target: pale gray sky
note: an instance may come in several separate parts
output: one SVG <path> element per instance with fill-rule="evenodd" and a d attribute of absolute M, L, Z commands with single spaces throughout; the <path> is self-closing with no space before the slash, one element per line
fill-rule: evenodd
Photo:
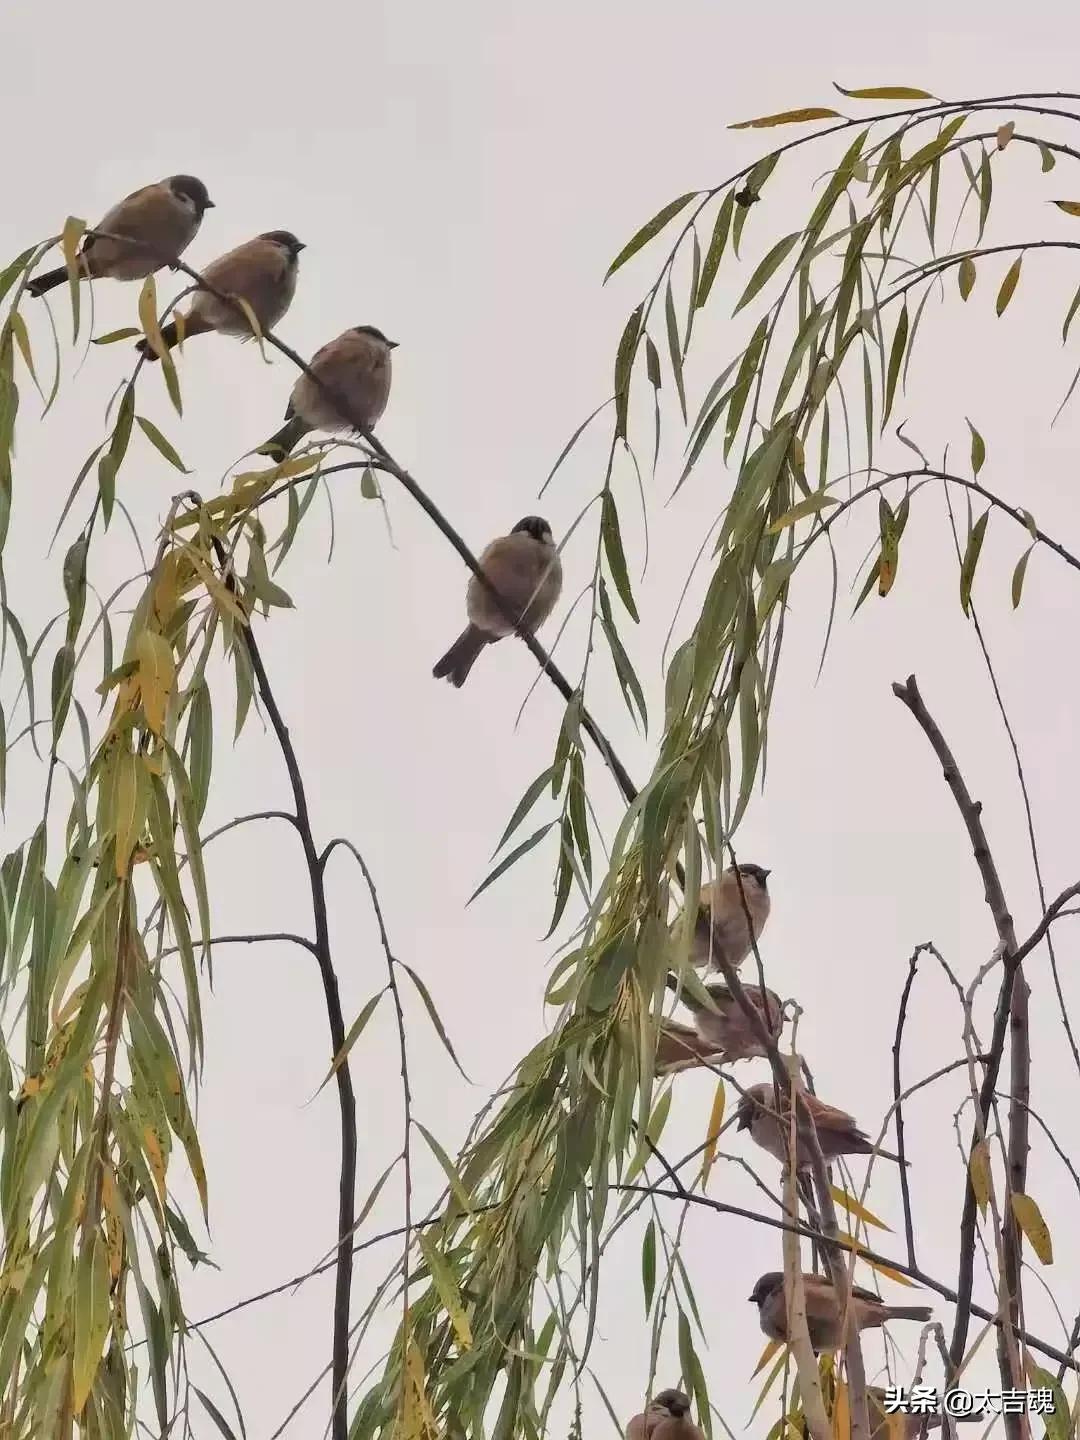
<path fill-rule="evenodd" d="M 1072 83 L 1080 17 L 1066 4 L 910 4 L 901 13 L 850 3 L 737 7 L 715 3 L 339 3 L 231 7 L 195 0 L 173 14 L 116 0 L 93 23 L 9 6 L 3 19 L 6 203 L 0 216 L 0 261 L 77 213 L 91 221 L 134 186 L 177 170 L 204 177 L 217 204 L 186 258 L 197 265 L 262 229 L 290 227 L 307 243 L 296 300 L 280 331 L 304 354 L 349 325 L 372 322 L 398 341 L 392 397 L 379 433 L 476 548 L 537 507 L 561 534 L 599 483 L 600 443 L 584 446 L 538 507 L 535 492 L 572 429 L 609 391 L 615 339 L 653 270 L 652 251 L 602 291 L 605 266 L 640 222 L 681 191 L 719 181 L 769 144 L 727 123 L 773 110 L 838 100 L 830 85 L 911 84 L 958 97 Z M 511 807 L 550 755 L 562 702 L 543 684 L 513 729 L 535 665 L 520 645 L 486 653 L 463 693 L 432 682 L 429 668 L 460 627 L 465 570 L 406 496 L 389 490 L 395 550 L 376 506 L 339 484 L 333 564 L 326 511 L 317 507 L 279 577 L 298 605 L 260 628 L 260 642 L 305 770 L 318 836 L 349 835 L 372 865 L 395 949 L 426 978 L 475 1086 L 455 1076 L 414 997 L 407 996 L 416 1114 L 453 1150 L 485 1096 L 543 1031 L 552 850 L 542 847 L 466 912 Z M 829 663 L 814 686 L 828 575 L 800 589 L 772 723 L 768 788 L 747 815 L 739 850 L 773 868 L 774 909 L 764 950 L 772 985 L 805 1006 L 800 1039 L 823 1095 L 875 1130 L 890 1101 L 893 1017 L 913 946 L 933 938 L 963 978 L 987 959 L 995 939 L 967 844 L 927 745 L 888 687 L 913 669 L 979 797 L 1022 933 L 1038 915 L 1012 764 L 972 634 L 958 611 L 955 570 L 940 500 L 916 506 L 893 596 L 849 620 L 843 595 Z M 329 1062 L 318 973 L 304 951 L 266 946 L 217 950 L 200 1127 L 210 1177 L 212 1254 L 220 1268 L 181 1277 L 189 1314 L 200 1316 L 306 1269 L 333 1244 L 339 1126 L 332 1087 L 305 1109 Z M 1029 260 L 1011 312 L 995 321 L 989 264 L 967 312 L 927 313 L 913 388 L 896 412 L 926 447 L 966 458 L 968 414 L 988 439 L 986 480 L 1066 540 L 1075 527 L 1076 413 L 1048 427 L 1071 373 L 1058 328 L 1077 279 L 1071 259 Z M 976 594 L 1023 751 L 1051 894 L 1077 878 L 1075 716 L 1080 692 L 1062 625 L 1076 591 L 1064 567 L 1038 553 L 1019 615 L 1010 610 L 1007 580 L 1024 535 L 992 521 Z M 38 630 L 59 603 L 59 554 L 42 563 L 56 517 L 130 357 L 119 347 L 91 353 L 42 427 L 25 392 L 7 575 L 15 611 Z M 139 403 L 177 444 L 204 493 L 279 420 L 293 376 L 282 360 L 264 368 L 255 349 L 211 338 L 192 343 L 182 362 L 186 420 L 176 423 L 157 375 L 145 375 Z M 251 1437 L 267 1437 L 329 1357 L 330 1276 L 208 1330 L 238 1388 Z M 763 1343 L 745 1295 L 781 1255 L 773 1233 L 699 1211 L 685 1239 L 712 1343 L 706 1358 L 713 1399 L 736 1430 L 752 1409 L 746 1381 Z M 670 437 L 650 499 L 651 556 L 639 630 L 625 637 L 661 723 L 660 647 L 692 556 L 731 486 L 715 453 L 666 510 L 680 461 L 672 414 Z M 233 835 L 209 851 L 217 932 L 309 928 L 308 901 L 295 837 L 283 826 Z M 962 1179 L 951 1120 L 964 1088 L 956 1079 L 910 1105 L 909 1144 L 921 1263 L 951 1282 Z M 637 1408 L 649 1362 L 634 1229 L 610 1254 L 593 1365 L 624 1415 Z M 256 717 L 232 749 L 231 683 L 225 678 L 208 824 L 288 799 L 279 753 Z M 395 1033 L 386 1007 L 355 1050 L 363 1196 L 401 1140 Z M 330 865 L 334 946 L 348 1022 L 383 981 L 383 960 L 362 886 L 343 858 Z M 1034 1103 L 1075 1151 L 1077 1078 L 1054 1018 L 1045 955 L 1033 962 Z M 1080 196 L 1080 177 L 1061 164 L 1049 184 L 1017 149 L 990 240 L 1076 231 L 1043 201 Z M 1078 1294 L 1074 1184 L 1033 1130 L 1032 1185 L 1058 1241 L 1054 1286 L 1066 1307 Z M 927 977 L 912 1008 L 905 1061 L 912 1079 L 956 1056 L 957 1020 L 942 982 Z M 748 226 L 747 256 L 800 223 L 827 156 L 804 151 Z M 725 319 L 749 271 L 724 268 L 687 377 L 692 407 L 745 334 Z M 178 487 L 176 474 L 136 439 L 119 490 L 148 540 Z M 636 737 L 602 655 L 592 669 L 590 704 L 635 776 L 648 775 L 653 744 Z M 667 1139 L 678 1154 L 703 1137 L 713 1084 L 694 1075 L 679 1081 Z M 40 777 L 24 757 L 13 767 L 5 849 L 33 828 Z M 104 594 L 133 568 L 134 549 L 119 517 L 95 557 L 91 578 Z M 565 609 L 592 572 L 592 535 L 583 528 L 565 552 Z M 99 285 L 96 333 L 130 322 L 136 290 Z M 711 1193 L 753 1206 L 759 1197 L 736 1166 L 718 1166 Z M 869 1203 L 899 1229 L 896 1176 L 879 1166 Z M 1032 1328 L 1060 1343 L 1061 1329 L 1034 1279 L 1027 1290 Z M 871 539 L 869 514 L 842 537 L 847 580 Z M 1057 935 L 1064 980 L 1075 1004 L 1077 941 L 1065 922 Z M 386 1245 L 359 1260 L 356 1301 L 393 1260 Z M 364 1234 L 398 1224 L 401 1191 L 387 1187 Z M 618 819 L 614 790 L 597 762 L 591 788 L 605 821 Z M 639 572 L 643 534 L 622 476 L 627 544 Z M 558 653 L 575 675 L 585 632 L 578 613 Z M 319 1397 L 288 1433 L 320 1435 L 326 1398 Z M 425 1204 L 438 1178 L 421 1153 L 416 1192 Z M 660 1381 L 672 1384 L 679 1365 L 672 1335 Z M 590 1393 L 587 1433 L 610 1428 Z M 359 1372 L 378 1360 L 382 1330 L 361 1355 Z M 992 1384 L 989 1343 L 972 1372 Z M 198 1372 L 220 1403 L 224 1392 L 207 1364 Z M 32 331 L 42 361 L 50 343 L 40 318 Z M 896 1330 L 914 1364 L 914 1329 Z"/>

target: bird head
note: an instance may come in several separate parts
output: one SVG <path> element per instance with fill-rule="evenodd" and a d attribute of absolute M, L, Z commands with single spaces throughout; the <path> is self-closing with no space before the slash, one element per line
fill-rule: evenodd
<path fill-rule="evenodd" d="M 277 230 L 269 232 L 265 232 L 258 238 L 272 242 L 287 252 L 291 259 L 295 259 L 306 246 L 304 242 L 300 241 L 293 233 L 286 230 Z"/>
<path fill-rule="evenodd" d="M 748 1299 L 760 1307 L 764 1303 L 783 1285 L 783 1272 L 773 1271 L 764 1273 L 758 1280 Z"/>
<path fill-rule="evenodd" d="M 176 197 L 189 201 L 200 217 L 208 208 L 216 208 L 210 198 L 205 184 L 196 177 L 188 175 L 172 175 L 164 182 Z"/>
<path fill-rule="evenodd" d="M 511 533 L 524 533 L 529 535 L 540 544 L 549 545 L 553 544 L 553 536 L 550 526 L 546 520 L 537 516 L 527 516 L 515 524 Z"/>
<path fill-rule="evenodd" d="M 675 1419 L 681 1418 L 689 1413 L 690 1407 L 690 1402 L 688 1398 L 683 1392 L 673 1389 L 667 1389 L 657 1394 L 652 1403 L 652 1408 L 660 1409 Z"/>
<path fill-rule="evenodd" d="M 762 890 L 767 890 L 767 879 L 772 871 L 750 862 L 737 865 L 737 870 L 744 880 L 750 880 L 759 885 Z"/>
<path fill-rule="evenodd" d="M 360 325 L 353 328 L 353 333 L 360 335 L 364 335 L 382 343 L 389 350 L 396 348 L 398 343 L 390 340 L 378 328 L 368 325 Z"/>
<path fill-rule="evenodd" d="M 765 1102 L 765 1091 L 769 1087 L 762 1084 L 752 1084 L 739 1098 L 735 1113 L 739 1122 L 736 1126 L 736 1130 L 749 1130 L 752 1125 L 756 1110 Z"/>

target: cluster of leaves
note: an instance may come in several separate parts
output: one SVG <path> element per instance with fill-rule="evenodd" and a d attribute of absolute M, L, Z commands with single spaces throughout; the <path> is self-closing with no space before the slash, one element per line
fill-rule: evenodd
<path fill-rule="evenodd" d="M 1 569 L 3 659 L 18 661 L 20 684 L 6 716 L 25 713 L 25 726 L 14 735 L 0 708 L 0 801 L 8 757 L 18 744 L 30 745 L 47 774 L 41 820 L 30 837 L 0 859 L 0 995 L 17 1022 L 0 1040 L 0 1209 L 5 1246 L 0 1277 L 0 1428 L 7 1437 L 79 1433 L 109 1440 L 132 1434 L 144 1399 L 137 1373 L 143 1361 L 161 1434 L 178 1423 L 172 1396 L 186 1395 L 185 1320 L 176 1278 L 176 1258 L 204 1262 L 169 1173 L 178 1145 L 205 1218 L 208 1185 L 190 1100 L 204 1064 L 199 972 L 209 968 L 210 917 L 201 833 L 213 762 L 212 657 L 220 647 L 236 676 L 235 731 L 243 727 L 253 699 L 252 665 L 243 637 L 252 613 L 293 603 L 274 579 L 319 486 L 318 454 L 234 478 L 230 491 L 204 504 L 193 491 L 175 502 L 153 561 L 104 601 L 87 578 L 93 536 L 123 506 L 116 487 L 136 427 L 176 472 L 188 473 L 172 444 L 135 406 L 140 365 L 114 398 L 109 433 L 79 471 L 57 527 L 57 535 L 96 463 L 97 489 L 89 518 L 63 558 L 64 609 L 31 644 L 8 600 Z M 15 292 L 0 334 L 0 555 L 12 506 L 14 425 L 18 407 L 17 356 L 36 385 L 37 375 L 19 300 L 47 243 L 26 251 L 0 275 L 0 299 Z M 101 337 L 104 344 L 140 332 L 163 351 L 153 278 L 138 296 L 139 328 Z M 74 335 L 80 330 L 80 292 L 73 267 L 83 222 L 71 220 L 60 238 L 70 273 Z M 48 719 L 39 718 L 38 662 L 58 625 L 64 635 L 52 658 Z M 133 583 L 141 587 L 119 651 L 114 637 L 113 604 Z M 268 543 L 259 505 L 278 495 L 288 504 L 283 531 Z M 55 818 L 55 777 L 66 775 L 72 798 L 62 830 Z M 178 415 L 183 407 L 174 363 L 165 355 L 162 374 Z M 136 1300 L 145 1350 L 132 1349 L 129 1310 Z M 97 719 L 88 668 L 100 658 Z M 223 1433 L 232 1433 L 208 1397 L 203 1401 Z M 50 847 L 63 853 L 50 879 Z M 48 752 L 38 748 L 41 726 L 48 726 Z M 178 1411 L 189 1434 L 186 1398 Z M 21 1062 L 12 1046 L 22 1033 Z"/>
<path fill-rule="evenodd" d="M 823 538 L 832 558 L 835 609 L 838 567 L 830 531 L 833 518 L 862 499 L 877 495 L 880 533 L 857 602 L 892 591 L 913 498 L 930 483 L 959 486 L 986 506 L 969 516 L 958 581 L 965 614 L 991 509 L 1031 532 L 1012 582 L 1017 605 L 1029 556 L 1044 537 L 1029 514 L 986 491 L 978 479 L 986 448 L 973 426 L 971 477 L 934 471 L 911 440 L 899 435 L 917 459 L 895 474 L 875 467 L 876 448 L 906 383 L 923 315 L 943 273 L 955 269 L 961 302 L 969 301 L 978 271 L 1004 249 L 1013 254 L 994 302 L 1000 317 L 1017 289 L 1026 243 L 980 249 L 1003 159 L 1030 148 L 1048 173 L 1059 155 L 1080 158 L 1069 146 L 1015 128 L 1031 110 L 1077 124 L 1069 110 L 1017 102 L 1014 119 L 999 123 L 1003 101 L 947 103 L 903 86 L 843 92 L 857 101 L 920 102 L 877 119 L 847 119 L 825 106 L 764 117 L 734 128 L 770 129 L 819 119 L 837 122 L 767 154 L 713 190 L 680 195 L 637 232 L 611 264 L 609 277 L 682 218 L 659 275 L 626 323 L 615 356 L 613 446 L 630 450 L 638 389 L 651 391 L 654 457 L 662 423 L 661 389 L 671 384 L 688 437 L 681 486 L 709 456 L 731 475 L 730 495 L 717 525 L 704 601 L 667 670 L 663 732 L 653 773 L 622 818 L 605 872 L 593 886 L 583 799 L 575 799 L 582 692 L 570 702 L 554 765 L 527 790 L 499 846 L 503 849 L 548 788 L 558 795 L 567 765 L 571 780 L 561 816 L 509 851 L 485 884 L 494 881 L 558 824 L 560 837 L 554 932 L 576 876 L 586 912 L 549 985 L 548 1001 L 560 1009 L 553 1030 L 524 1060 L 506 1101 L 448 1171 L 451 1199 L 425 1243 L 425 1263 L 411 1275 L 418 1293 L 379 1383 L 364 1397 L 354 1426 L 357 1437 L 387 1434 L 401 1417 L 394 1400 L 405 1385 L 416 1398 L 403 1432 L 410 1437 L 478 1433 L 498 1377 L 504 1382 L 494 1435 L 542 1435 L 553 1398 L 569 1370 L 576 1388 L 592 1338 L 610 1194 L 644 1167 L 670 1105 L 670 1088 L 655 1094 L 653 1056 L 671 970 L 691 993 L 698 983 L 686 966 L 690 924 L 668 925 L 672 886 L 693 918 L 704 873 L 725 854 L 763 770 L 790 589 L 801 560 Z M 721 267 L 737 258 L 783 156 L 813 138 L 846 140 L 806 223 L 770 246 L 743 284 L 733 311 L 760 310 L 745 345 L 713 380 L 691 422 L 685 369 L 698 314 L 716 294 Z M 692 1339 L 697 1312 L 675 1239 L 668 1248 L 683 1382 L 709 1425 L 708 1388 Z M 610 458 L 603 493 L 605 558 L 616 581 L 627 574 L 610 487 Z M 967 214 L 978 228 L 973 247 L 939 253 L 946 203 L 960 182 L 951 247 Z M 655 1304 L 656 1235 L 665 1232 L 650 1222 L 642 1261 L 647 1307 Z M 913 267 L 904 253 L 921 239 L 929 259 Z M 563 1290 L 568 1270 L 579 1277 L 572 1301 Z M 796 1414 L 786 1399 L 776 1437 Z M 654 1359 L 664 1317 L 655 1311 Z M 831 457 L 842 435 L 842 473 Z M 635 618 L 629 586 L 618 591 Z"/>

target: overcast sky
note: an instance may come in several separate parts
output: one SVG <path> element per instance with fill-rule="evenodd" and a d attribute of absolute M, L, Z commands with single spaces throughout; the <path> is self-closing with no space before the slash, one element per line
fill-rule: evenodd
<path fill-rule="evenodd" d="M 263 229 L 290 227 L 307 243 L 296 300 L 280 332 L 305 355 L 349 325 L 376 324 L 395 340 L 393 393 L 379 433 L 476 549 L 538 507 L 561 536 L 600 482 L 601 444 L 585 444 L 539 505 L 535 494 L 571 430 L 609 392 L 614 342 L 658 261 L 651 252 L 602 290 L 604 268 L 632 231 L 670 197 L 724 178 L 769 142 L 724 127 L 747 116 L 838 99 L 831 86 L 903 83 L 958 97 L 1074 84 L 1080 17 L 1066 4 L 728 5 L 717 3 L 341 3 L 231 7 L 194 0 L 175 13 L 115 0 L 93 22 L 9 5 L 3 18 L 5 155 L 0 262 L 78 213 L 92 222 L 126 191 L 176 170 L 202 176 L 217 203 L 186 258 L 197 265 Z M 379 510 L 348 481 L 335 488 L 336 549 L 321 500 L 279 576 L 297 604 L 259 627 L 259 640 L 305 771 L 317 837 L 348 834 L 372 866 L 395 950 L 424 976 L 474 1083 L 467 1087 L 444 1056 L 415 997 L 406 995 L 416 1114 L 454 1151 L 472 1114 L 543 1030 L 553 851 L 542 847 L 466 911 L 516 799 L 550 757 L 562 701 L 543 683 L 514 727 L 535 663 L 511 642 L 483 655 L 464 692 L 433 682 L 430 667 L 460 629 L 466 572 L 405 494 L 388 491 L 394 547 Z M 893 1017 L 913 946 L 933 938 L 963 978 L 988 959 L 995 937 L 970 851 L 928 746 L 888 686 L 915 670 L 984 814 L 1021 934 L 1039 914 L 1012 760 L 972 632 L 958 611 L 955 562 L 940 499 L 916 506 L 893 595 L 849 619 L 843 591 L 830 657 L 816 686 L 828 573 L 800 586 L 772 722 L 768 782 L 740 833 L 741 854 L 773 868 L 774 907 L 764 950 L 771 985 L 805 1007 L 800 1039 L 822 1094 L 875 1132 L 890 1101 Z M 328 1065 L 329 1043 L 318 974 L 305 951 L 267 946 L 217 949 L 199 1127 L 210 1176 L 212 1269 L 181 1276 L 189 1315 L 199 1317 L 311 1267 L 334 1243 L 339 1124 L 332 1086 L 307 1106 Z M 1076 415 L 1048 426 L 1071 374 L 1059 323 L 1077 282 L 1072 256 L 1030 257 L 1012 309 L 997 322 L 990 301 L 1006 265 L 987 267 L 968 309 L 927 315 L 910 393 L 896 408 L 925 448 L 967 462 L 967 414 L 988 439 L 985 479 L 1066 541 L 1076 532 Z M 1022 610 L 1011 612 L 1007 582 L 1024 534 L 992 520 L 975 595 L 1023 753 L 1050 893 L 1077 879 L 1075 576 L 1040 552 L 1032 560 Z M 43 426 L 24 390 L 8 580 L 12 607 L 35 632 L 58 607 L 60 551 L 42 563 L 59 510 L 131 359 L 121 347 L 91 353 L 76 381 L 69 351 L 63 393 Z M 256 348 L 212 338 L 192 342 L 182 361 L 186 419 L 176 422 L 157 373 L 143 376 L 139 404 L 176 443 L 204 494 L 278 422 L 294 377 L 283 360 L 264 367 Z M 781 1265 L 776 1233 L 699 1211 L 686 1226 L 686 1249 L 711 1337 L 706 1362 L 713 1399 L 736 1431 L 753 1408 L 747 1379 L 763 1343 L 746 1297 L 759 1273 Z M 330 1276 L 207 1329 L 241 1396 L 250 1437 L 268 1437 L 330 1356 Z M 650 564 L 640 591 L 643 623 L 625 637 L 661 724 L 661 647 L 690 562 L 731 487 L 717 451 L 667 509 L 682 440 L 670 413 L 671 438 L 650 496 Z M 230 835 L 209 850 L 216 932 L 311 928 L 296 837 L 274 825 Z M 964 1085 L 954 1076 L 910 1105 L 908 1141 L 921 1263 L 951 1282 L 963 1179 L 952 1122 Z M 636 1410 L 648 1372 L 648 1335 L 638 1280 L 639 1229 L 611 1251 L 592 1363 L 621 1414 Z M 289 800 L 279 752 L 255 715 L 233 749 L 231 683 L 223 677 L 208 826 Z M 361 1199 L 401 1142 L 396 1032 L 384 1006 L 356 1049 Z M 1080 177 L 1061 164 L 1049 180 L 1020 146 L 1001 158 L 989 241 L 1077 233 L 1045 200 L 1080 197 Z M 334 951 L 348 1023 L 385 977 L 364 888 L 343 856 L 329 866 Z M 1034 1104 L 1075 1152 L 1078 1077 L 1056 1023 L 1046 956 L 1033 960 Z M 1031 1183 L 1058 1241 L 1053 1283 L 1064 1309 L 1076 1301 L 1076 1186 L 1034 1127 Z M 943 982 L 927 974 L 911 1007 L 905 1062 L 912 1080 L 957 1056 L 958 1020 Z M 776 203 L 754 211 L 746 256 L 802 223 L 830 154 L 805 151 L 777 174 Z M 749 270 L 724 269 L 687 378 L 693 408 L 745 334 L 726 320 Z M 178 485 L 175 472 L 136 439 L 119 491 L 149 545 Z M 648 775 L 655 739 L 638 738 L 599 654 L 589 700 L 634 776 Z M 706 1075 L 680 1079 L 667 1135 L 676 1154 L 703 1138 L 713 1088 Z M 23 757 L 12 772 L 5 849 L 33 829 L 42 777 Z M 119 515 L 94 558 L 91 577 L 103 595 L 133 570 L 135 551 Z M 583 526 L 566 550 L 563 615 L 591 574 L 593 534 Z M 133 319 L 136 288 L 97 286 L 97 334 Z M 711 1193 L 755 1206 L 761 1198 L 737 1166 L 719 1165 Z M 639 574 L 645 545 L 628 475 L 619 475 L 627 545 Z M 1034 1277 L 1027 1289 L 1031 1326 L 1060 1345 L 1061 1327 Z M 357 1310 L 395 1255 L 387 1243 L 358 1261 Z M 896 1175 L 876 1169 L 870 1205 L 899 1228 Z M 400 1222 L 400 1191 L 389 1185 L 364 1226 L 365 1237 Z M 856 520 L 839 545 L 847 585 L 873 534 Z M 1076 934 L 1062 924 L 1057 941 L 1067 992 L 1078 999 Z M 620 815 L 611 781 L 592 763 L 591 791 L 606 825 Z M 579 610 L 558 650 L 564 670 L 577 674 L 585 634 Z M 327 1408 L 324 1391 L 286 1433 L 317 1437 Z M 600 1403 L 587 1391 L 587 1435 L 611 1433 Z M 438 1175 L 417 1156 L 418 1201 L 434 1197 Z M 385 1327 L 361 1353 L 357 1374 L 378 1363 Z M 27 303 L 39 356 L 48 359 L 48 329 Z M 196 1372 L 224 1407 L 223 1386 L 199 1357 Z M 971 1372 L 993 1384 L 990 1342 Z M 918 1330 L 896 1328 L 911 1367 Z M 673 1334 L 660 1383 L 679 1373 Z"/>

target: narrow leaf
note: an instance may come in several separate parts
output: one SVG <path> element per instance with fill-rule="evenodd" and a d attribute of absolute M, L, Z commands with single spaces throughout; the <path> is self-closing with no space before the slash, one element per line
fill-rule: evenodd
<path fill-rule="evenodd" d="M 605 281 L 660 232 L 675 215 L 679 213 L 698 192 L 689 192 L 666 204 L 650 221 L 641 227 L 611 263 L 604 277 Z"/>
<path fill-rule="evenodd" d="M 807 107 L 760 117 L 729 125 L 728 129 L 769 128 L 785 124 L 800 123 L 813 120 L 829 118 L 842 118 L 838 111 L 825 107 Z"/>
<path fill-rule="evenodd" d="M 999 291 L 996 302 L 996 313 L 1000 317 L 1008 305 L 1016 288 L 1020 274 L 1023 256 L 1019 255 L 1014 261 L 1006 274 Z"/>
<path fill-rule="evenodd" d="M 1030 1195 L 1015 1192 L 1011 1197 L 1012 1210 L 1017 1223 L 1027 1238 L 1040 1261 L 1046 1266 L 1053 1265 L 1053 1250 L 1051 1234 L 1037 1203 Z"/>

